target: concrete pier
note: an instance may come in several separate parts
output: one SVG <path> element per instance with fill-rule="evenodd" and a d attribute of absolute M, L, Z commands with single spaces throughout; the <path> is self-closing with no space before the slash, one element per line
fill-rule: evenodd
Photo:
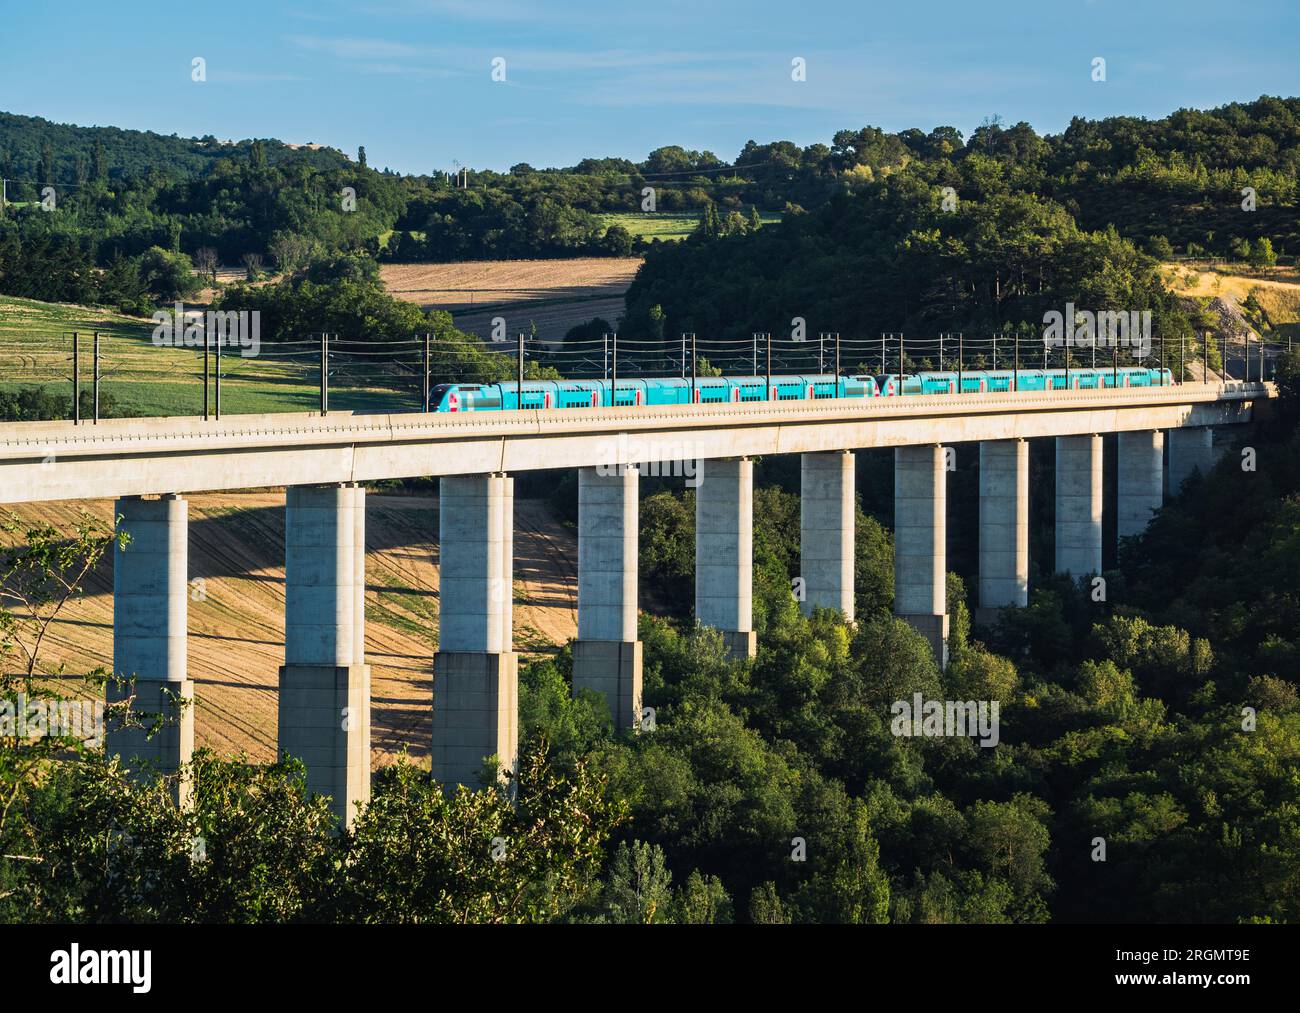
<path fill-rule="evenodd" d="M 946 666 L 949 622 L 946 606 L 946 480 L 944 448 L 938 445 L 895 448 L 894 532 L 895 536 L 895 615 L 909 622 L 929 641 L 940 665 Z"/>
<path fill-rule="evenodd" d="M 1164 491 L 1164 458 L 1165 434 L 1160 431 L 1144 431 L 1120 432 L 1117 436 L 1117 540 L 1138 535 L 1145 530 L 1155 512 L 1163 505 Z"/>
<path fill-rule="evenodd" d="M 605 697 L 617 729 L 622 730 L 639 724 L 641 711 L 642 645 L 638 638 L 638 594 L 639 474 L 635 465 L 584 468 L 579 470 L 578 574 L 578 637 L 573 648 L 573 690 L 594 689 Z"/>
<path fill-rule="evenodd" d="M 1213 443 L 1213 429 L 1209 427 L 1171 428 L 1168 433 L 1168 493 L 1170 497 L 1178 496 L 1184 484 L 1197 470 L 1206 477 L 1212 469 L 1216 459 Z"/>
<path fill-rule="evenodd" d="M 518 706 L 517 691 L 518 657 L 513 650 L 512 610 L 513 596 L 513 479 L 501 474 L 443 477 L 440 484 L 439 541 L 440 598 L 439 650 L 435 658 L 431 769 L 433 777 L 449 789 L 460 783 L 479 788 L 484 759 L 495 756 L 498 770 L 515 768 Z"/>
<path fill-rule="evenodd" d="M 806 453 L 801 455 L 801 573 L 804 583 L 803 611 L 808 615 L 817 607 L 838 609 L 850 621 L 854 620 L 855 526 L 856 514 L 854 456 L 851 451 L 828 453 Z"/>
<path fill-rule="evenodd" d="M 365 661 L 365 489 L 356 485 L 290 487 L 286 493 L 285 536 L 285 663 L 279 671 L 278 753 L 297 757 L 306 765 L 308 789 L 331 797 L 331 808 L 342 824 L 351 825 L 359 804 L 370 799 L 370 670 Z"/>
<path fill-rule="evenodd" d="M 1076 579 L 1091 574 L 1099 574 L 1102 568 L 1103 462 L 1102 436 L 1094 435 L 1056 437 L 1055 510 L 1055 571 L 1067 574 Z"/>
<path fill-rule="evenodd" d="M 174 774 L 191 759 L 193 748 L 193 684 L 187 673 L 188 567 L 187 500 L 171 494 L 159 499 L 122 498 L 116 501 L 117 530 L 130 536 L 127 545 L 115 544 L 113 554 L 114 623 L 113 628 L 113 674 L 117 679 L 135 682 L 106 686 L 106 700 L 109 705 L 129 699 L 137 721 L 149 724 L 161 716 L 164 724 L 150 736 L 147 728 L 124 727 L 122 722 L 110 719 L 106 731 L 106 752 L 128 761 L 137 758 L 147 767 L 163 774 Z M 182 778 L 173 794 L 180 805 L 189 801 L 190 784 Z"/>
<path fill-rule="evenodd" d="M 992 623 L 1003 606 L 1027 606 L 1029 567 L 1029 445 L 1025 439 L 981 442 L 979 469 L 979 568 L 978 601 L 975 620 L 981 623 Z"/>
<path fill-rule="evenodd" d="M 756 641 L 752 623 L 752 571 L 753 549 L 752 518 L 752 461 L 747 458 L 701 461 L 696 496 L 696 564 L 695 612 L 698 623 L 719 629 L 733 657 L 750 658 L 756 654 Z"/>

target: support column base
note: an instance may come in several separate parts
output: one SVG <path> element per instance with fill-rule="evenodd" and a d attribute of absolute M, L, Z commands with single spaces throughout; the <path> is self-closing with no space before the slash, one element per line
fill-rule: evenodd
<path fill-rule="evenodd" d="M 929 642 L 936 659 L 941 669 L 946 668 L 948 659 L 949 616 L 945 614 L 901 614 L 896 617 L 909 623 Z"/>
<path fill-rule="evenodd" d="M 278 754 L 296 757 L 305 764 L 308 790 L 331 798 L 331 808 L 341 825 L 350 826 L 356 815 L 356 804 L 370 801 L 370 669 L 369 665 L 337 666 L 294 665 L 282 666 L 279 671 Z"/>
<path fill-rule="evenodd" d="M 518 654 L 514 652 L 439 652 L 435 655 L 434 672 L 431 775 L 449 792 L 461 783 L 475 790 L 483 785 L 484 759 L 495 756 L 498 779 L 503 769 L 515 770 L 517 755 L 518 727 Z"/>
<path fill-rule="evenodd" d="M 623 730 L 639 726 L 641 718 L 643 650 L 641 642 L 587 640 L 579 639 L 573 643 L 573 690 L 575 694 L 581 689 L 591 689 L 603 695 L 613 717 L 616 729 Z"/>
<path fill-rule="evenodd" d="M 979 606 L 974 609 L 973 616 L 973 620 L 974 624 L 984 626 L 991 626 L 996 624 L 999 618 L 1002 608 L 1012 606 L 990 606 L 992 607 Z"/>
<path fill-rule="evenodd" d="M 106 705 L 111 706 L 130 699 L 131 722 L 144 727 L 124 727 L 121 717 L 109 719 L 105 734 L 105 748 L 108 755 L 119 755 L 128 766 L 138 759 L 142 775 L 152 771 L 165 775 L 174 775 L 192 759 L 194 739 L 194 683 L 190 680 L 137 680 L 133 684 L 109 682 L 106 687 Z M 189 804 L 192 786 L 188 777 L 178 778 L 171 794 L 180 807 Z M 163 724 L 154 732 L 153 726 L 160 718 Z"/>
<path fill-rule="evenodd" d="M 730 658 L 746 660 L 756 657 L 756 633 L 752 631 L 742 631 L 720 630 Z"/>

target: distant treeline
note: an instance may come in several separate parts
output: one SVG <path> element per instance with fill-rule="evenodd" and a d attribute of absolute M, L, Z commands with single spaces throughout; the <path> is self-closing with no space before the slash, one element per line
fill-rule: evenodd
<path fill-rule="evenodd" d="M 1075 119 L 1061 135 L 1039 136 L 1026 124 L 985 123 L 968 138 L 951 126 L 888 133 L 873 127 L 838 131 L 828 144 L 747 143 L 730 163 L 710 152 L 663 146 L 640 161 L 590 157 L 568 168 L 538 170 L 522 162 L 505 173 L 467 170 L 406 175 L 369 168 L 362 148 L 353 160 L 332 149 L 296 149 L 271 139 L 223 143 L 104 128 L 66 126 L 0 113 L 0 166 L 11 203 L 0 223 L 0 293 L 138 307 L 196 289 L 184 274 L 245 262 L 250 279 L 266 268 L 292 274 L 341 256 L 419 260 L 620 255 L 656 247 L 600 216 L 623 212 L 700 213 L 700 240 L 718 240 L 714 253 L 678 249 L 649 269 L 630 306 L 634 321 L 662 302 L 672 326 L 689 321 L 695 329 L 774 317 L 778 309 L 835 315 L 838 330 L 888 317 L 892 329 L 939 314 L 986 321 L 1022 318 L 1025 292 L 1051 299 L 1076 277 L 1105 278 L 1113 257 L 1131 258 L 1125 241 L 1160 258 L 1176 254 L 1250 256 L 1262 264 L 1300 249 L 1296 200 L 1300 158 L 1300 99 L 1265 98 L 1208 111 L 1182 110 L 1163 119 Z M 729 276 L 711 297 L 687 296 L 687 288 L 717 277 L 706 270 L 660 279 L 673 262 L 711 269 L 758 250 L 776 259 Z M 1136 261 L 1110 290 L 1146 290 L 1150 281 Z M 781 212 L 788 225 L 747 239 L 757 215 Z M 874 308 L 840 312 L 865 291 L 873 292 Z M 945 186 L 957 203 L 954 213 L 944 207 Z"/>
<path fill-rule="evenodd" d="M 1180 253 L 1221 255 L 1267 265 L 1300 247 L 1295 201 L 1300 160 L 1300 100 L 1262 99 L 1205 113 L 1185 110 L 1159 121 L 1114 118 L 1095 122 L 1076 119 L 1060 137 L 1039 137 L 1026 125 L 984 124 L 966 142 L 951 128 L 886 135 L 867 129 L 851 139 L 839 133 L 830 156 L 845 184 L 819 206 L 748 235 L 727 235 L 702 229 L 692 241 L 652 251 L 629 292 L 623 332 L 640 336 L 687 331 L 715 335 L 784 329 L 802 317 L 809 333 L 1024 329 L 1069 300 L 1081 308 L 1152 309 L 1163 334 L 1213 323 L 1185 318 L 1188 311 L 1168 295 L 1157 273 L 1157 261 Z M 842 160 L 850 149 L 855 162 L 847 168 Z"/>
<path fill-rule="evenodd" d="M 55 123 L 42 118 L 0 112 L 0 174 L 11 181 L 10 199 L 24 199 L 28 183 L 81 184 L 94 180 L 133 179 L 155 172 L 182 179 L 204 175 L 221 159 L 247 159 L 256 140 L 222 141 L 210 135 L 198 139 L 111 127 L 89 127 Z M 333 148 L 294 146 L 271 138 L 260 142 L 271 165 L 291 158 L 325 168 L 347 164 L 348 158 Z M 14 180 L 20 180 L 16 196 L 12 188 Z"/>
<path fill-rule="evenodd" d="M 119 180 L 94 177 L 75 187 L 57 186 L 43 198 L 39 188 L 10 187 L 10 201 L 30 196 L 30 202 L 11 205 L 0 223 L 0 293 L 53 301 L 112 304 L 133 311 L 193 294 L 218 265 L 244 265 L 250 279 L 266 268 L 294 275 L 315 263 L 357 253 L 378 257 L 381 236 L 391 228 L 406 202 L 396 177 L 361 169 L 340 158 L 337 165 L 322 168 L 308 152 L 271 164 L 268 145 L 255 140 L 243 156 L 217 159 L 201 176 L 189 176 L 158 171 Z"/>

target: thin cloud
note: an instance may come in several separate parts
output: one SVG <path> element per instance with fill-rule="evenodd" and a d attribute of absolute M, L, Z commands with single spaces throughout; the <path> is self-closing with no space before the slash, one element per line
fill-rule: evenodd
<path fill-rule="evenodd" d="M 383 63 L 358 63 L 352 68 L 359 72 L 369 74 L 394 76 L 410 78 L 445 79 L 460 77 L 464 77 L 464 72 L 451 70 L 445 68 Z"/>
<path fill-rule="evenodd" d="M 366 5 L 357 9 L 359 13 L 378 16 L 443 16 L 470 21 L 533 21 L 546 16 L 544 12 L 533 6 L 497 0 L 407 0 L 403 2 Z"/>
<path fill-rule="evenodd" d="M 619 50 L 549 49 L 509 47 L 466 47 L 420 46 L 378 38 L 332 37 L 312 35 L 289 35 L 285 41 L 301 49 L 351 61 L 382 60 L 387 61 L 420 60 L 425 67 L 431 61 L 447 66 L 467 68 L 488 64 L 495 56 L 505 57 L 508 68 L 541 73 L 567 73 L 575 71 L 612 71 L 753 61 L 759 54 L 738 52 Z"/>
<path fill-rule="evenodd" d="M 394 59 L 421 55 L 419 49 L 408 44 L 376 39 L 341 37 L 334 38 L 317 36 L 292 35 L 287 37 L 287 41 L 296 46 L 311 52 L 324 53 L 343 59 L 352 60 Z"/>
<path fill-rule="evenodd" d="M 301 81 L 305 79 L 300 75 L 287 73 L 254 72 L 235 70 L 218 69 L 210 70 L 208 74 L 208 80 L 217 83 L 261 83 L 270 82 Z"/>

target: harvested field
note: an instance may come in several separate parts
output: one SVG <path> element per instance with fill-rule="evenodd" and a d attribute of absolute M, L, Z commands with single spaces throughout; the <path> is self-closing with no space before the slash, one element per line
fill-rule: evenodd
<path fill-rule="evenodd" d="M 190 496 L 189 574 L 203 580 L 201 599 L 189 602 L 189 672 L 196 685 L 195 742 L 225 755 L 245 754 L 254 762 L 269 762 L 275 753 L 278 669 L 283 660 L 284 584 L 284 493 L 280 491 Z M 438 509 L 436 496 L 370 494 L 367 506 L 366 656 L 372 670 L 372 765 L 390 762 L 404 746 L 414 758 L 428 757 L 432 671 L 439 609 L 437 551 Z M 543 654 L 576 636 L 576 542 L 573 533 L 555 521 L 541 501 L 516 500 L 514 637 L 518 651 Z M 41 671 L 52 672 L 61 664 L 74 674 L 112 665 L 112 564 L 106 560 L 88 581 L 86 598 L 70 604 L 49 632 L 42 654 Z M 107 527 L 111 517 L 111 500 L 37 504 L 14 509 L 25 521 L 46 521 L 70 531 L 84 509 Z"/>
<path fill-rule="evenodd" d="M 381 275 L 390 293 L 425 308 L 451 311 L 457 327 L 486 339 L 490 337 L 493 316 L 505 318 L 507 334 L 529 333 L 534 323 L 540 340 L 558 342 L 571 327 L 599 315 L 616 326 L 623 313 L 624 295 L 641 262 L 639 258 L 580 258 L 564 260 L 481 261 L 446 264 L 388 264 L 381 267 Z"/>

